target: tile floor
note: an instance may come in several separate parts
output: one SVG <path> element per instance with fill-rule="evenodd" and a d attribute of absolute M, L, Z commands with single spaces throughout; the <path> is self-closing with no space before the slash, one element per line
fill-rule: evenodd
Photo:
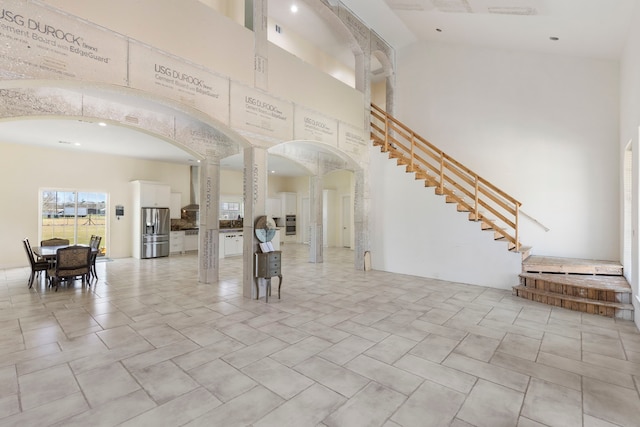
<path fill-rule="evenodd" d="M 308 264 L 305 246 L 287 244 L 283 249 L 283 297 L 266 303 L 241 297 L 241 259 L 223 259 L 219 284 L 197 284 L 197 257 L 188 255 L 152 260 L 123 259 L 98 264 L 100 281 L 89 289 L 80 284 L 54 292 L 42 285 L 26 288 L 27 269 L 0 270 L 0 426 L 43 426 L 311 426 L 490 426 L 640 426 L 640 335 L 633 323 L 540 305 L 511 296 L 511 292 L 375 271 L 354 271 L 350 250 L 327 249 L 324 264 Z"/>

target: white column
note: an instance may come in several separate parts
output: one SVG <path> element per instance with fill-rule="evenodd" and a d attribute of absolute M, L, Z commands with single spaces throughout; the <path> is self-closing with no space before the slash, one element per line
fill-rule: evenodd
<path fill-rule="evenodd" d="M 219 206 L 220 184 L 220 165 L 219 158 L 212 153 L 207 152 L 207 157 L 200 165 L 200 213 L 199 236 L 199 261 L 198 274 L 200 283 L 214 283 L 218 281 L 219 277 L 219 242 Z"/>
<path fill-rule="evenodd" d="M 267 152 L 265 148 L 252 147 L 244 149 L 244 211 L 243 234 L 243 297 L 255 299 L 257 295 L 255 286 L 254 271 L 254 255 L 258 248 L 258 241 L 255 235 L 254 229 L 255 221 L 259 216 L 266 215 L 268 174 L 267 161 Z"/>
<path fill-rule="evenodd" d="M 368 218 L 371 210 L 370 196 L 368 191 L 369 187 L 369 183 L 365 171 L 361 169 L 355 172 L 354 209 L 354 231 L 355 235 L 354 266 L 357 270 L 363 270 L 365 266 L 364 260 L 366 252 L 370 250 L 370 234 Z"/>
<path fill-rule="evenodd" d="M 268 0 L 253 0 L 253 21 L 254 43 L 254 84 L 256 88 L 268 90 Z"/>
<path fill-rule="evenodd" d="M 323 177 L 319 172 L 317 175 L 311 176 L 309 180 L 310 212 L 310 239 L 309 262 L 314 263 L 323 263 Z"/>

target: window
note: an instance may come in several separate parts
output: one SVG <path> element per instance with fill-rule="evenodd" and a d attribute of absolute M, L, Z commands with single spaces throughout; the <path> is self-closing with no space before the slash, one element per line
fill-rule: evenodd
<path fill-rule="evenodd" d="M 40 241 L 55 237 L 68 239 L 71 244 L 89 244 L 91 235 L 97 235 L 102 237 L 101 249 L 104 254 L 105 249 L 107 230 L 106 217 L 107 193 L 75 191 L 43 190 L 41 194 L 41 226 Z"/>

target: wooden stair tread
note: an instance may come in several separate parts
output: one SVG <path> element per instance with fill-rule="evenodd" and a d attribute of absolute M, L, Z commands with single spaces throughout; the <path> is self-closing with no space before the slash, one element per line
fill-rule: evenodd
<path fill-rule="evenodd" d="M 557 298 L 568 301 L 595 305 L 618 309 L 629 310 L 635 310 L 632 304 L 605 301 L 573 296 L 541 290 L 524 286 L 524 285 L 513 286 L 513 290 L 519 290 L 532 293 L 532 294 L 541 295 L 553 298 Z"/>
<path fill-rule="evenodd" d="M 559 284 L 598 290 L 620 292 L 631 292 L 631 287 L 623 276 L 603 276 L 581 275 L 555 274 L 545 273 L 522 273 L 518 276 L 525 278 L 539 279 L 554 283 Z"/>
<path fill-rule="evenodd" d="M 537 256 L 532 255 L 523 261 L 523 270 L 529 272 L 560 273 L 595 274 L 603 274 L 622 275 L 622 266 L 619 262 L 598 260 L 555 257 Z"/>

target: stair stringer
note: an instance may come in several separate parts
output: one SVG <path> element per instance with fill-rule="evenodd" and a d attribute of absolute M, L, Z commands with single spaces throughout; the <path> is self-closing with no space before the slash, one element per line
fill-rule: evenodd
<path fill-rule="evenodd" d="M 520 253 L 506 251 L 504 245 L 495 243 L 491 232 L 486 233 L 480 232 L 478 223 L 468 220 L 467 214 L 457 212 L 456 204 L 447 204 L 442 196 L 436 195 L 433 189 L 424 187 L 424 181 L 414 179 L 414 175 L 406 173 L 404 167 L 399 167 L 376 147 L 371 146 L 371 169 L 377 173 L 371 176 L 372 203 L 370 220 L 373 233 L 371 241 L 372 253 L 372 265 L 374 269 L 504 289 L 509 289 L 518 282 L 522 259 Z"/>

